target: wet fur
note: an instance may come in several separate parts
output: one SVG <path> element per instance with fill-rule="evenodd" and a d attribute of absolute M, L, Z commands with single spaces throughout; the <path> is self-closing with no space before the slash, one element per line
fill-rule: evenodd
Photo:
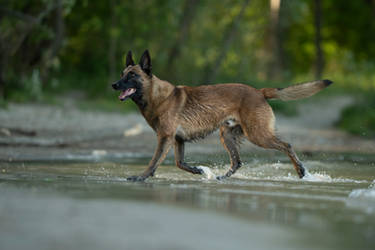
<path fill-rule="evenodd" d="M 246 138 L 253 143 L 261 147 L 280 150 L 289 156 L 300 178 L 304 176 L 304 168 L 290 145 L 277 138 L 274 131 L 275 118 L 273 112 L 266 99 L 275 98 L 286 100 L 298 99 L 313 95 L 331 83 L 327 80 L 296 85 L 283 89 L 272 88 L 256 89 L 247 85 L 235 83 L 204 85 L 196 87 L 180 86 L 175 86 L 168 82 L 161 80 L 152 74 L 150 54 L 145 50 L 138 65 L 134 64 L 131 53 L 127 54 L 127 66 L 124 70 L 121 79 L 112 85 L 115 90 L 124 90 L 130 87 L 136 88 L 137 92 L 130 97 L 138 106 L 145 119 L 157 134 L 158 140 L 157 148 L 147 170 L 140 176 L 134 176 L 127 179 L 137 181 L 153 176 L 158 165 L 162 162 L 172 145 L 174 146 L 176 164 L 179 168 L 195 174 L 203 174 L 202 170 L 188 165 L 184 161 L 184 143 L 194 141 L 203 138 L 214 131 L 220 129 L 221 142 L 229 154 L 231 161 L 231 167 L 225 175 L 217 178 L 220 179 L 231 176 L 241 165 L 238 149 L 238 145 L 242 138 Z M 129 79 L 130 72 L 135 77 Z"/>

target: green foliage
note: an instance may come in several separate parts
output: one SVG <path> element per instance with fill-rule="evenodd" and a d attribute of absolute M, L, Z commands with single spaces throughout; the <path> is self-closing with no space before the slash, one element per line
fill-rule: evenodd
<path fill-rule="evenodd" d="M 296 105 L 292 102 L 286 102 L 275 100 L 273 101 L 269 101 L 270 106 L 271 106 L 274 111 L 279 112 L 287 116 L 294 116 L 298 114 L 298 110 Z"/>
<path fill-rule="evenodd" d="M 8 107 L 8 103 L 4 100 L 0 99 L 0 109 L 6 109 Z"/>
<path fill-rule="evenodd" d="M 72 89 L 79 90 L 83 91 L 87 96 L 91 98 L 104 97 L 114 93 L 110 87 L 107 75 L 102 72 L 97 72 L 97 74 L 89 74 L 76 70 L 72 70 L 56 74 L 53 80 L 55 84 L 50 84 L 47 89 L 48 91 L 54 93 L 67 92 Z"/>
<path fill-rule="evenodd" d="M 93 99 L 86 99 L 80 102 L 79 101 L 78 107 L 83 110 L 91 110 L 107 112 L 130 112 L 135 111 L 137 110 L 137 106 L 133 102 L 129 100 L 124 102 L 120 102 L 117 98 L 95 98 Z"/>
<path fill-rule="evenodd" d="M 140 2 L 135 0 L 123 1 L 85 1 L 61 0 L 63 5 L 63 14 L 65 30 L 63 46 L 52 66 L 53 70 L 46 76 L 42 75 L 42 89 L 48 88 L 53 79 L 70 77 L 71 81 L 61 80 L 70 88 L 91 88 L 94 83 L 97 89 L 106 89 L 100 84 L 115 80 L 110 71 L 120 72 L 124 64 L 124 54 L 131 49 L 137 58 L 147 48 L 152 52 L 154 70 L 160 77 L 179 84 L 201 85 L 207 65 L 214 65 L 223 47 L 224 34 L 241 9 L 243 2 L 230 0 L 216 1 L 204 0 L 197 3 L 185 39 L 178 44 L 180 53 L 176 56 L 174 65 L 167 67 L 171 47 L 180 35 L 185 16 L 184 1 L 169 0 Z M 337 86 L 350 89 L 353 85 L 365 90 L 374 90 L 375 46 L 373 42 L 375 38 L 374 5 L 371 1 L 334 1 L 323 1 L 322 17 L 323 33 L 323 49 L 326 61 L 324 75 L 328 78 L 334 78 Z M 247 7 L 214 82 L 257 82 L 268 81 L 271 77 L 267 71 L 267 39 L 273 35 L 268 33 L 270 20 L 269 9 L 269 1 L 253 0 Z M 281 36 L 280 45 L 283 50 L 283 66 L 282 79 L 290 82 L 310 80 L 313 76 L 315 54 L 314 39 L 314 1 L 306 0 L 281 0 L 280 18 Z M 43 57 L 46 52 L 42 47 L 51 43 L 56 36 L 56 11 L 53 10 L 29 33 L 18 52 L 13 56 L 5 76 L 8 83 L 7 88 L 17 91 L 17 86 L 24 87 L 19 81 L 19 75 L 29 77 L 36 68 L 44 75 Z M 42 0 L 11 0 L 3 4 L 6 8 L 35 18 L 55 2 Z M 4 15 L 0 22 L 0 26 L 6 39 L 12 43 L 19 33 L 18 28 L 24 29 L 27 23 L 11 15 Z M 77 76 L 80 80 L 72 80 Z"/>
<path fill-rule="evenodd" d="M 265 87 L 284 87 L 297 82 L 303 82 L 315 79 L 314 72 L 316 58 L 314 12 L 314 0 L 282 0 L 279 13 L 278 27 L 281 31 L 272 33 L 269 1 L 259 0 L 250 1 L 236 27 L 231 26 L 241 11 L 244 1 L 224 0 L 220 1 L 204 0 L 200 1 L 156 0 L 139 1 L 137 0 L 115 1 L 86 0 L 82 1 L 70 0 L 1 0 L 0 39 L 0 95 L 3 87 L 7 99 L 22 101 L 44 101 L 46 96 L 57 95 L 77 89 L 84 92 L 90 101 L 97 100 L 99 106 L 110 109 L 112 105 L 103 100 L 117 101 L 115 92 L 110 89 L 110 83 L 116 80 L 124 66 L 124 54 L 131 49 L 137 61 L 144 49 L 150 49 L 153 65 L 153 72 L 158 76 L 173 83 L 190 85 L 209 84 L 203 80 L 209 69 L 219 67 L 212 83 L 229 82 L 243 82 L 258 88 Z M 374 1 L 352 1 L 332 0 L 322 1 L 322 47 L 325 60 L 323 77 L 334 81 L 336 85 L 324 92 L 375 92 L 375 42 Z M 59 20 L 56 6 L 57 2 L 62 2 L 62 19 L 64 26 L 62 44 L 57 50 L 57 54 L 50 57 L 59 34 L 57 26 Z M 280 65 L 282 71 L 277 81 L 270 81 L 276 78 L 270 72 L 269 61 L 279 53 L 281 58 Z M 297 112 L 294 104 L 271 101 L 271 105 L 278 111 L 291 115 Z M 279 52 L 271 51 L 270 42 L 271 37 L 277 37 Z M 225 42 L 229 38 L 225 36 L 230 28 L 235 29 L 227 48 Z M 32 25 L 25 16 L 36 19 L 44 14 L 39 23 Z M 221 64 L 217 66 L 218 56 L 226 50 Z M 193 5 L 188 23 L 187 4 Z M 176 45 L 178 53 L 171 53 Z"/>
<path fill-rule="evenodd" d="M 327 40 L 335 41 L 337 47 L 344 48 L 352 52 L 352 56 L 356 59 L 363 60 L 372 60 L 375 56 L 375 47 L 372 42 L 366 42 L 369 41 L 375 41 L 375 23 L 368 20 L 374 20 L 375 12 L 374 4 L 369 1 L 324 1 L 325 14 L 324 18 L 326 27 L 326 34 Z"/>
<path fill-rule="evenodd" d="M 375 136 L 375 95 L 371 95 L 366 98 L 356 102 L 355 104 L 343 110 L 341 117 L 337 124 L 339 127 L 353 134 L 364 136 L 368 136 L 373 137 Z"/>

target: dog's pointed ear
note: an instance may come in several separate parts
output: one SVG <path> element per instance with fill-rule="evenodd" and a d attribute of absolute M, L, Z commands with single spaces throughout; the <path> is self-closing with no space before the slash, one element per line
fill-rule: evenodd
<path fill-rule="evenodd" d="M 148 50 L 145 50 L 140 60 L 139 64 L 141 67 L 141 68 L 147 75 L 152 76 L 151 69 L 152 71 L 151 58 Z"/>
<path fill-rule="evenodd" d="M 126 67 L 130 66 L 128 65 L 134 66 L 135 64 L 132 57 L 132 52 L 130 51 L 128 51 L 126 58 Z"/>

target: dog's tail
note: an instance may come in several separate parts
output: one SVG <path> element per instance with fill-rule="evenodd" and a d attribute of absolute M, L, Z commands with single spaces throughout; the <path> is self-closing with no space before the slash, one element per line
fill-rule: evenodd
<path fill-rule="evenodd" d="M 295 100 L 296 100 L 309 97 L 317 93 L 321 90 L 332 84 L 333 82 L 329 80 L 318 80 L 320 81 L 315 81 L 297 84 L 284 88 L 264 88 L 260 89 L 266 99 L 279 99 L 284 101 Z"/>

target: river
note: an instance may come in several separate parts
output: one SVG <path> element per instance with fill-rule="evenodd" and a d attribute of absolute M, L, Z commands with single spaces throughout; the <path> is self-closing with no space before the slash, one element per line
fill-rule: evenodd
<path fill-rule="evenodd" d="M 142 183 L 127 182 L 125 177 L 139 173 L 146 168 L 149 157 L 138 156 L 73 159 L 61 161 L 0 162 L 0 250 L 29 249 L 33 250 L 54 249 L 341 249 L 375 249 L 375 173 L 374 156 L 350 154 L 322 154 L 312 157 L 305 157 L 304 162 L 309 174 L 302 180 L 298 179 L 289 161 L 281 156 L 274 157 L 243 155 L 244 165 L 232 178 L 218 182 L 214 177 L 225 172 L 228 167 L 226 154 L 201 154 L 189 159 L 190 164 L 205 168 L 205 176 L 190 175 L 174 166 L 172 157 L 168 157 L 164 164 L 157 169 L 156 176 Z"/>

